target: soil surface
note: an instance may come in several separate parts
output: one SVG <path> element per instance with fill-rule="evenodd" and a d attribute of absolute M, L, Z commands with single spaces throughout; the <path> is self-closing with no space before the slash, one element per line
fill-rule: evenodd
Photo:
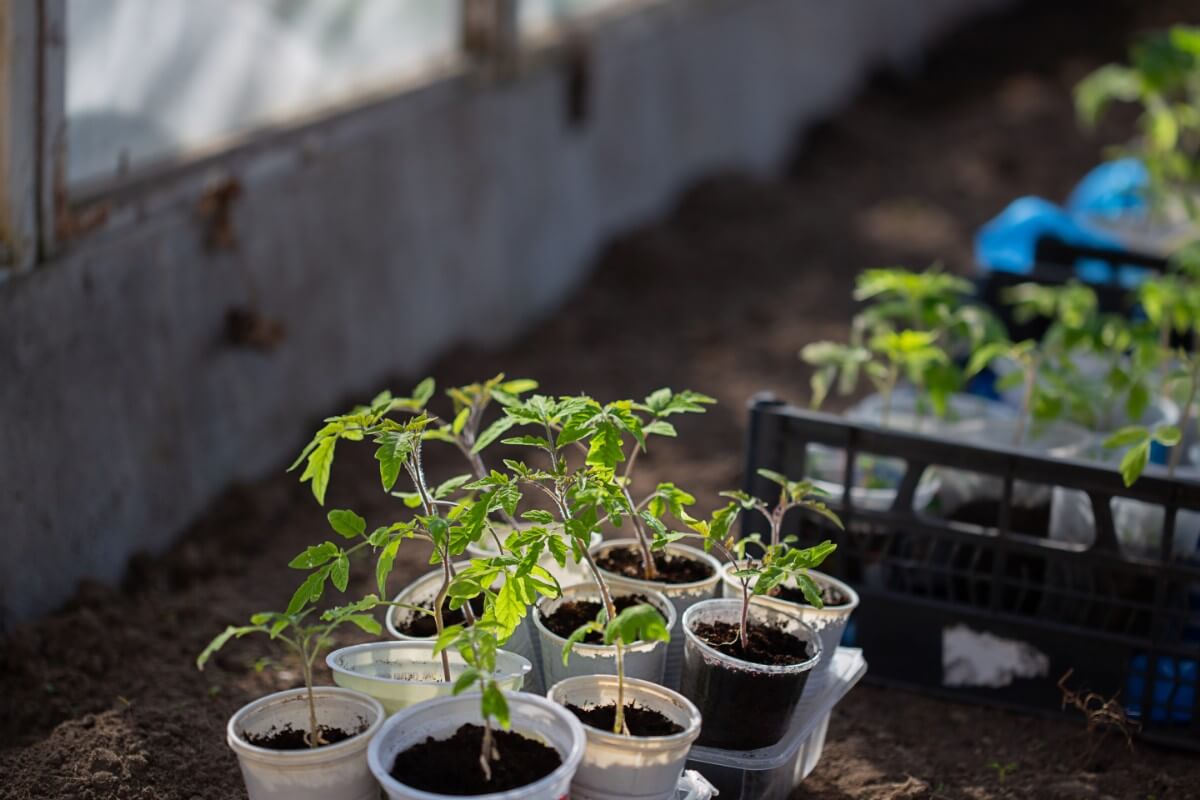
<path fill-rule="evenodd" d="M 600 601 L 569 601 L 563 603 L 549 616 L 540 613 L 542 622 L 550 631 L 563 638 L 568 638 L 583 625 L 596 620 L 603 606 Z M 613 604 L 618 613 L 632 607 L 649 602 L 645 595 L 621 595 L 613 597 Z M 601 632 L 589 632 L 582 641 L 587 644 L 603 644 L 603 637 Z"/>
<path fill-rule="evenodd" d="M 624 716 L 626 725 L 633 736 L 645 737 L 674 735 L 683 732 L 684 728 L 671 720 L 660 712 L 637 704 L 627 703 L 624 707 Z M 584 707 L 567 704 L 567 708 L 586 725 L 607 732 L 613 732 L 616 719 L 616 702 L 605 705 Z"/>
<path fill-rule="evenodd" d="M 433 615 L 410 612 L 408 617 L 396 627 L 403 633 L 410 636 L 431 638 L 437 635 L 436 621 Z M 442 605 L 443 609 L 443 625 L 449 626 L 463 623 L 466 618 L 463 608 L 451 609 L 449 597 Z M 468 601 L 471 608 L 477 616 L 483 613 L 485 605 L 484 598 L 480 595 Z M 433 601 L 415 604 L 433 611 Z"/>
<path fill-rule="evenodd" d="M 738 625 L 721 622 L 698 624 L 692 627 L 691 631 L 719 652 L 749 662 L 766 665 L 783 666 L 803 663 L 810 658 L 806 642 L 776 627 L 751 623 L 747 627 L 747 639 L 745 643 L 739 642 Z"/>
<path fill-rule="evenodd" d="M 245 739 L 252 745 L 277 750 L 304 750 L 309 748 L 308 731 L 295 728 L 288 725 L 281 729 L 273 728 L 263 735 L 243 734 Z M 348 732 L 338 727 L 319 726 L 322 743 L 326 745 L 332 745 L 349 739 L 366 729 L 365 725 L 358 730 Z"/>
<path fill-rule="evenodd" d="M 798 588 L 781 584 L 773 588 L 768 592 L 769 596 L 800 605 L 810 605 L 802 591 Z M 849 602 L 849 598 L 836 587 L 830 584 L 818 584 L 824 607 L 839 606 L 844 605 Z"/>
<path fill-rule="evenodd" d="M 495 749 L 499 757 L 492 761 L 490 780 L 484 773 L 477 756 L 481 752 L 484 728 L 476 725 L 462 725 L 447 739 L 428 738 L 397 755 L 390 773 L 395 779 L 410 787 L 433 793 L 460 796 L 478 795 L 515 789 L 533 783 L 551 773 L 563 763 L 558 750 L 513 731 L 498 730 L 493 732 Z"/>
<path fill-rule="evenodd" d="M 786 178 L 717 175 L 688 191 L 665 218 L 615 239 L 598 257 L 594 274 L 567 305 L 518 341 L 488 350 L 460 349 L 429 369 L 443 387 L 499 373 L 540 378 L 547 392 L 587 391 L 603 399 L 643 396 L 659 386 L 700 389 L 721 402 L 706 414 L 678 420 L 679 440 L 656 442 L 638 466 L 634 488 L 639 497 L 661 481 L 673 481 L 700 498 L 696 515 L 719 504 L 716 491 L 739 487 L 747 398 L 764 389 L 796 402 L 806 401 L 808 374 L 795 355 L 805 342 L 846 336 L 854 274 L 871 266 L 941 262 L 962 271 L 972 263 L 972 233 L 1014 198 L 1028 193 L 1060 202 L 1103 151 L 1130 131 L 1130 113 L 1115 113 L 1094 135 L 1079 132 L 1070 103 L 1070 87 L 1097 65 L 1120 57 L 1135 32 L 1179 21 L 1200 22 L 1196 0 L 1042 0 L 955 32 L 907 76 L 882 75 L 826 123 L 804 132 Z M 122 587 L 85 585 L 60 612 L 11 632 L 0 652 L 0 799 L 69 798 L 76 800 L 223 800 L 246 797 L 236 760 L 223 739 L 229 715 L 257 696 L 301 685 L 299 665 L 257 637 L 234 641 L 197 674 L 194 657 L 224 626 L 287 603 L 298 577 L 285 564 L 308 545 L 330 536 L 324 512 L 281 462 L 277 476 L 227 492 L 169 552 L 135 560 Z M 957 704 L 863 684 L 832 715 L 821 763 L 794 796 L 814 800 L 1074 798 L 1200 798 L 1200 757 L 1088 735 L 1081 716 L 1052 720 Z M 402 515 L 381 491 L 370 447 L 340 449 L 327 508 L 354 508 L 375 526 Z M 392 594 L 428 569 L 428 553 L 416 542 L 403 547 L 388 587 Z M 463 471 L 453 455 L 430 447 L 430 471 L 444 478 Z M 350 592 L 373 591 L 373 567 L 355 562 Z M 403 392 L 422 376 L 398 376 L 392 387 Z M 320 422 L 316 417 L 310 430 L 294 432 L 296 452 Z M 347 631 L 336 634 L 339 646 L 367 638 Z M 370 398 L 375 387 L 362 387 L 344 406 Z M 318 663 L 319 682 L 330 683 L 328 671 Z M 280 669 L 254 669 L 265 658 Z"/>
<path fill-rule="evenodd" d="M 705 580 L 715 574 L 711 565 L 701 561 L 675 555 L 663 554 L 654 554 L 653 558 L 657 574 L 654 580 L 667 584 L 686 584 Z M 641 554 L 636 548 L 612 548 L 596 560 L 599 567 L 611 573 L 630 578 L 647 580 Z"/>

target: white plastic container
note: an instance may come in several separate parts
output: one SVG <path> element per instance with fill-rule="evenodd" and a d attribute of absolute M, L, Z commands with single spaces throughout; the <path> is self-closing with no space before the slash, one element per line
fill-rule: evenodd
<path fill-rule="evenodd" d="M 719 792 L 720 800 L 784 800 L 792 795 L 795 789 L 816 767 L 820 759 L 832 710 L 868 670 L 861 649 L 839 648 L 828 671 L 814 678 L 797 707 L 788 735 L 774 746 L 749 751 L 736 751 L 693 746 L 687 762 L 688 769 L 698 769 Z"/>
<path fill-rule="evenodd" d="M 379 701 L 388 715 L 420 702 L 451 694 L 452 684 L 445 681 L 441 656 L 433 654 L 433 644 L 428 642 L 411 641 L 407 642 L 379 642 L 356 645 L 334 651 L 325 658 L 337 685 L 364 693 Z M 519 691 L 532 668 L 529 659 L 500 649 L 496 654 L 495 679 L 505 691 Z M 449 650 L 451 682 L 464 671 L 467 665 L 458 651 Z"/>
<path fill-rule="evenodd" d="M 1056 421 L 1048 424 L 1027 423 L 1019 449 L 1035 454 L 1064 458 L 1078 458 L 1089 446 L 1094 436 L 1085 429 L 1067 422 Z M 941 469 L 940 473 L 942 481 L 940 496 L 943 513 L 948 515 L 967 503 L 974 501 L 1000 502 L 1003 498 L 1004 480 L 997 476 L 966 471 Z M 951 426 L 948 434 L 956 441 L 977 446 L 1011 448 L 1017 432 L 1018 421 L 1016 417 L 998 417 L 970 420 Z M 1013 504 L 1028 508 L 1050 503 L 1052 486 L 1022 481 L 1013 481 Z"/>
<path fill-rule="evenodd" d="M 821 640 L 821 657 L 809 680 L 814 680 L 831 665 L 850 617 L 859 604 L 859 597 L 852 587 L 833 577 L 815 570 L 809 570 L 809 576 L 820 586 L 832 586 L 849 600 L 842 605 L 827 605 L 820 609 L 769 596 L 754 597 L 751 602 L 779 608 L 799 614 L 802 620 L 817 632 Z M 742 596 L 741 582 L 731 574 L 737 567 L 732 564 L 725 564 L 722 573 L 724 597 L 738 599 Z M 794 588 L 794 582 L 789 581 L 785 584 Z"/>
<path fill-rule="evenodd" d="M 398 753 L 431 737 L 437 739 L 447 738 L 463 724 L 482 724 L 479 693 L 473 692 L 428 701 L 408 708 L 389 718 L 367 750 L 370 769 L 390 800 L 449 800 L 450 796 L 425 792 L 408 787 L 391 777 L 390 771 Z M 583 726 L 573 714 L 545 698 L 525 693 L 507 695 L 512 731 L 541 741 L 558 751 L 563 763 L 550 774 L 536 782 L 513 790 L 477 796 L 476 800 L 562 800 L 568 796 L 571 781 L 584 753 L 586 742 Z M 477 754 L 466 753 L 464 759 L 476 758 Z"/>
<path fill-rule="evenodd" d="M 563 603 L 575 600 L 601 601 L 598 587 L 592 583 L 565 587 L 561 598 L 542 598 L 533 613 L 534 627 L 538 634 L 544 680 L 551 686 L 570 677 L 616 673 L 616 646 L 578 643 L 574 646 L 566 666 L 562 661 L 562 650 L 567 640 L 548 629 L 542 622 L 542 614 L 551 615 Z M 666 665 L 667 651 L 666 643 L 659 641 L 638 643 L 624 648 L 624 668 L 627 677 L 661 683 Z M 642 595 L 662 613 L 670 629 L 676 618 L 674 607 L 662 594 L 648 589 L 631 590 L 627 588 L 611 587 L 616 596 L 635 593 Z"/>
<path fill-rule="evenodd" d="M 626 679 L 623 696 L 627 705 L 633 703 L 659 712 L 684 729 L 680 733 L 668 736 L 635 737 L 619 735 L 586 725 L 587 748 L 571 785 L 572 800 L 671 800 L 675 797 L 690 747 L 700 732 L 700 713 L 693 704 L 681 695 L 662 686 L 641 680 Z M 564 706 L 569 704 L 582 708 L 617 703 L 618 683 L 616 676 L 592 675 L 566 679 L 553 686 L 548 693 L 549 699 Z"/>
<path fill-rule="evenodd" d="M 313 688 L 318 725 L 353 730 L 366 726 L 362 732 L 347 740 L 313 749 L 283 751 L 256 746 L 247 741 L 246 734 L 257 736 L 288 727 L 307 730 L 310 724 L 307 690 L 303 688 L 274 693 L 246 705 L 231 717 L 227 726 L 227 742 L 237 756 L 250 800 L 377 800 L 378 788 L 367 764 L 367 747 L 381 727 L 385 717 L 384 709 L 376 699 L 348 689 L 323 686 Z"/>
<path fill-rule="evenodd" d="M 640 592 L 658 591 L 671 602 L 675 611 L 674 621 L 670 627 L 671 639 L 667 651 L 665 673 L 661 682 L 670 688 L 677 689 L 683 661 L 683 636 L 678 622 L 686 611 L 697 602 L 718 597 L 720 593 L 720 563 L 716 558 L 700 549 L 678 543 L 672 543 L 665 548 L 665 553 L 703 562 L 711 568 L 711 575 L 704 580 L 686 583 L 671 584 L 662 582 L 633 579 L 601 569 L 602 573 L 611 586 L 623 586 L 633 588 Z M 615 539 L 605 541 L 589 549 L 592 557 L 597 560 L 610 549 L 625 547 L 639 547 L 636 539 Z M 553 683 L 547 678 L 547 684 Z"/>
<path fill-rule="evenodd" d="M 442 570 L 438 569 L 425 574 L 408 585 L 395 597 L 395 602 L 410 605 L 432 605 L 437 595 L 444 577 Z M 538 656 L 533 644 L 528 617 L 516 629 L 508 640 L 502 643 L 504 649 L 521 656 L 536 665 Z M 401 641 L 430 642 L 434 640 L 435 636 L 417 637 L 403 633 L 400 629 L 401 620 L 407 620 L 414 612 L 407 609 L 394 607 L 389 609 L 385 619 L 386 628 L 392 637 Z M 536 674 L 532 672 L 528 677 L 529 689 L 540 689 L 540 683 Z M 455 569 L 460 571 L 468 567 L 470 563 L 455 563 Z"/>

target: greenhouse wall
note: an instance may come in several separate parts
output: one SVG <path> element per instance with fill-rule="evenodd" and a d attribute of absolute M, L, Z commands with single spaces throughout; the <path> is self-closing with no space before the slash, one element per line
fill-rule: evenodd
<path fill-rule="evenodd" d="M 675 0 L 632 4 L 575 31 L 566 42 L 542 41 L 509 69 L 485 75 L 469 68 L 449 71 L 412 90 L 266 136 L 208 158 L 189 180 L 133 182 L 106 197 L 102 225 L 74 239 L 50 260 L 0 285 L 0 508 L 4 508 L 5 557 L 0 564 L 0 630 L 62 604 L 81 579 L 119 580 L 132 553 L 162 551 L 225 487 L 279 470 L 319 418 L 395 376 L 414 376 L 454 344 L 499 345 L 556 308 L 583 277 L 600 244 L 615 234 L 664 211 L 687 183 L 727 167 L 766 173 L 781 168 L 803 127 L 846 101 L 879 62 L 912 60 L 929 41 L 965 15 L 1000 6 L 1001 0 Z M 68 442 L 69 453 L 47 450 L 49 442 Z"/>

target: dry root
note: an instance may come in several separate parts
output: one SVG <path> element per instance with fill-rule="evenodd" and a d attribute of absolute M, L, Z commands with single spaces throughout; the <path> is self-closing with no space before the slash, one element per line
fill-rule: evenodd
<path fill-rule="evenodd" d="M 1087 756 L 1089 760 L 1111 730 L 1118 730 L 1124 737 L 1128 748 L 1133 750 L 1133 734 L 1140 730 L 1141 726 L 1139 722 L 1130 719 L 1124 708 L 1118 701 L 1119 693 L 1108 699 L 1094 692 L 1076 692 L 1065 685 L 1073 674 L 1073 668 L 1067 671 L 1058 681 L 1057 686 L 1062 694 L 1062 709 L 1073 706 L 1085 715 L 1087 734 L 1092 743 Z"/>

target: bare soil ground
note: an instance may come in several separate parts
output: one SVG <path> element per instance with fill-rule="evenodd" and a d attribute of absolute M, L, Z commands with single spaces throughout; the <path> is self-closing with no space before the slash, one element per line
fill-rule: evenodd
<path fill-rule="evenodd" d="M 807 341 L 845 333 L 853 275 L 863 267 L 942 260 L 956 269 L 970 264 L 972 232 L 1018 194 L 1060 199 L 1100 155 L 1099 141 L 1079 134 L 1069 105 L 1069 88 L 1091 67 L 1119 56 L 1134 31 L 1187 19 L 1200 22 L 1200 6 L 1190 0 L 1063 0 L 1037 3 L 955 33 L 913 77 L 880 77 L 852 106 L 804 137 L 789 176 L 769 180 L 719 175 L 688 192 L 670 217 L 615 241 L 602 255 L 592 278 L 561 311 L 517 342 L 494 352 L 461 351 L 430 370 L 443 386 L 500 372 L 539 378 L 551 392 L 585 390 L 604 398 L 639 396 L 660 385 L 701 389 L 721 400 L 714 412 L 681 424 L 682 439 L 657 448 L 644 462 L 640 480 L 674 479 L 711 504 L 718 490 L 737 485 L 746 400 L 762 389 L 801 401 L 807 381 L 795 353 Z M 297 666 L 284 660 L 280 671 L 254 669 L 257 660 L 273 655 L 261 641 L 246 640 L 226 649 L 203 675 L 194 671 L 194 655 L 225 625 L 285 602 L 296 582 L 285 563 L 306 544 L 327 536 L 323 512 L 282 467 L 275 478 L 229 491 L 167 555 L 135 560 L 123 587 L 85 586 L 58 614 L 16 631 L 0 651 L 0 797 L 93 800 L 224 800 L 244 795 L 235 759 L 224 743 L 224 723 L 236 708 L 258 695 L 299 684 Z M 1097 744 L 1086 737 L 1082 722 L 1051 722 L 862 685 L 836 711 L 821 765 L 796 794 L 797 798 L 1143 798 L 1200 798 L 1200 757 L 1139 746 L 1131 752 L 1115 739 Z M 356 508 L 374 524 L 395 512 L 378 490 L 369 451 L 344 448 L 331 490 L 330 506 Z M 424 554 L 411 551 L 392 576 L 395 590 L 424 570 Z M 1110 137 L 1128 129 L 1128 115 L 1106 126 Z M 436 471 L 460 470 L 448 459 Z"/>

